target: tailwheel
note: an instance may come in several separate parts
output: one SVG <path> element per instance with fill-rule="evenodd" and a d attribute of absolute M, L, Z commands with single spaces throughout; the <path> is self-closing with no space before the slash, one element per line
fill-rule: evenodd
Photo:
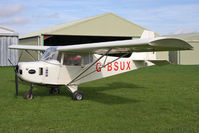
<path fill-rule="evenodd" d="M 49 92 L 51 94 L 60 94 L 60 89 L 58 88 L 51 88 Z"/>
<path fill-rule="evenodd" d="M 33 91 L 26 91 L 28 92 L 24 93 L 24 99 L 29 99 L 30 100 L 34 98 L 34 96 L 32 92 Z"/>
<path fill-rule="evenodd" d="M 74 100 L 79 100 L 77 101 L 83 100 L 83 92 L 77 90 L 77 91 L 74 92 L 72 98 Z"/>

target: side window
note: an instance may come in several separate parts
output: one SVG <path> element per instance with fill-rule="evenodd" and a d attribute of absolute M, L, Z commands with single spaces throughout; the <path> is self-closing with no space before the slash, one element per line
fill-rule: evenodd
<path fill-rule="evenodd" d="M 80 66 L 81 65 L 81 61 L 82 57 L 79 55 L 68 54 L 64 54 L 64 58 L 63 63 L 64 65 L 75 66 Z"/>
<path fill-rule="evenodd" d="M 92 62 L 93 62 L 93 56 L 85 55 L 83 56 L 82 57 L 82 65 L 86 65 Z"/>
<path fill-rule="evenodd" d="M 61 64 L 62 53 L 60 51 L 57 58 L 57 59 Z"/>
<path fill-rule="evenodd" d="M 74 66 L 84 66 L 92 62 L 93 62 L 93 55 L 84 55 L 70 54 L 66 54 L 65 52 L 63 60 L 63 65 Z M 58 57 L 59 59 L 59 56 Z"/>

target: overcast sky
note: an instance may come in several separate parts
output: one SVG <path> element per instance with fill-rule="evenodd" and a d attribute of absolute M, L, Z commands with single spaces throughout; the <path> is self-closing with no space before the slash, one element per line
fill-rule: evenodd
<path fill-rule="evenodd" d="M 44 28 L 54 25 L 94 16 L 99 15 L 105 13 L 112 12 L 122 17 L 146 28 L 156 32 L 163 35 L 168 34 L 193 33 L 199 32 L 199 0 L 22 0 L 0 0 L 0 25 L 9 28 L 13 29 L 21 35 L 27 33 Z"/>

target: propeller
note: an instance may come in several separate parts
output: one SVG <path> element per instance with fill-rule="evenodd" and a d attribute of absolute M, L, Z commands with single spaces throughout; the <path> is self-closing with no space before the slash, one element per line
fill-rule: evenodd
<path fill-rule="evenodd" d="M 16 92 L 16 96 L 18 96 L 18 75 L 17 74 L 19 70 L 19 68 L 18 64 L 22 56 L 23 52 L 23 50 L 20 54 L 19 59 L 18 57 L 17 65 L 14 65 L 8 57 L 8 61 L 10 62 L 10 65 L 11 63 L 14 68 L 15 76 L 15 84 Z"/>
<path fill-rule="evenodd" d="M 17 65 L 14 65 L 9 58 L 8 60 L 10 63 L 10 65 L 11 63 L 14 68 L 15 76 L 15 82 L 16 92 L 16 96 L 18 96 L 18 75 L 17 75 L 19 67 L 17 62 Z"/>

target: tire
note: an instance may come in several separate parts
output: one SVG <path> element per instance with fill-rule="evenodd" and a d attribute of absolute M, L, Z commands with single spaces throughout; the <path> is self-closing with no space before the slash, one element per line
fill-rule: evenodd
<path fill-rule="evenodd" d="M 34 96 L 32 92 L 28 91 L 29 92 L 24 93 L 24 99 L 26 99 L 30 100 L 34 98 Z"/>
<path fill-rule="evenodd" d="M 58 88 L 51 88 L 49 92 L 51 94 L 60 94 L 60 89 Z"/>
<path fill-rule="evenodd" d="M 75 100 L 79 101 L 83 100 L 83 92 L 79 91 L 75 91 L 73 94 L 73 95 L 72 99 Z"/>

